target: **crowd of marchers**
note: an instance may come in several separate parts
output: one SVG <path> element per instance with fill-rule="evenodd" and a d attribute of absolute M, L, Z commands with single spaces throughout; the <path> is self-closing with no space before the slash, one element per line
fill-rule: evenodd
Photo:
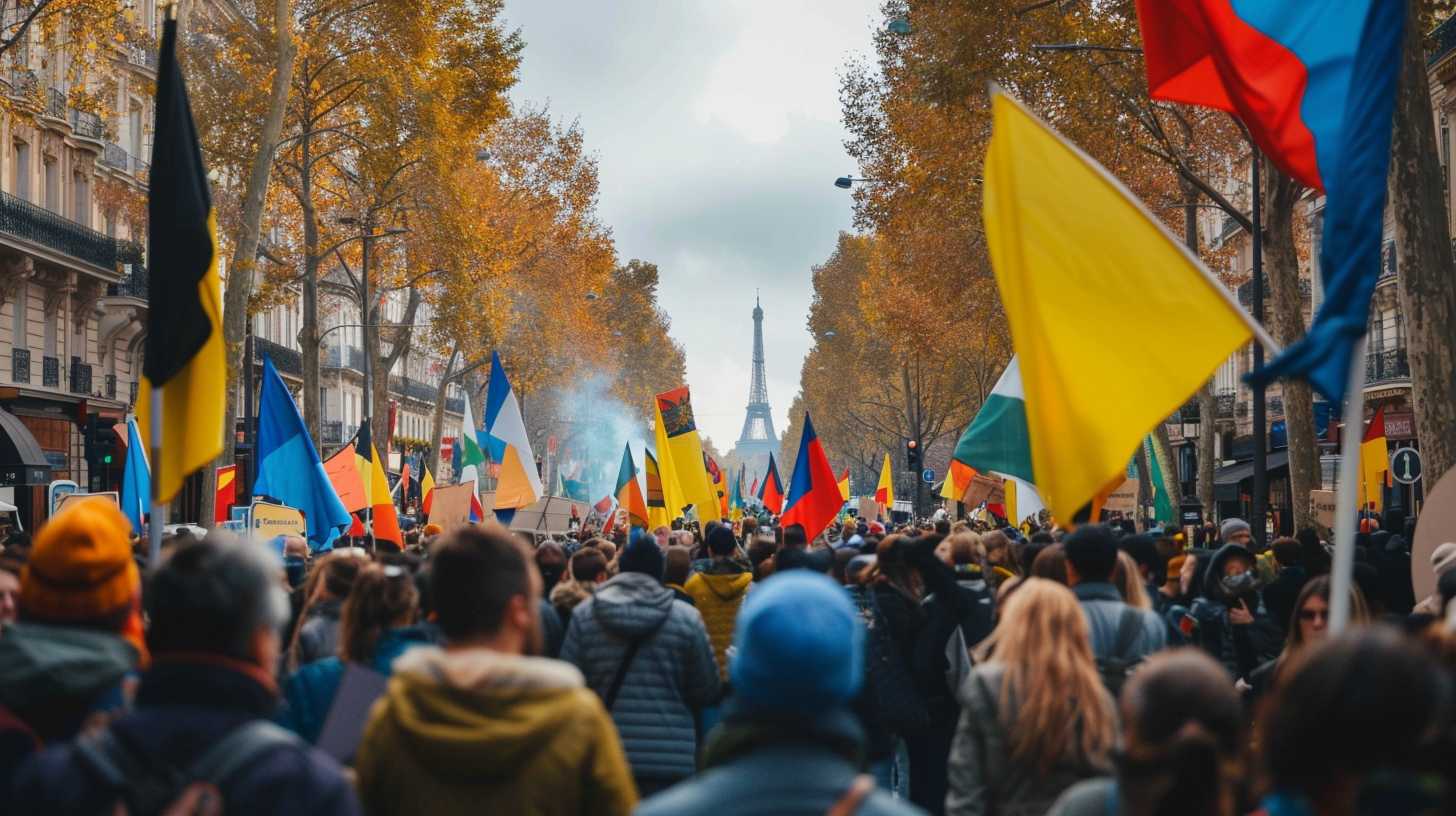
<path fill-rule="evenodd" d="M 1030 530 L 938 518 L 893 526 L 847 518 L 813 540 L 772 518 L 550 537 L 521 536 L 494 524 L 412 532 L 404 547 L 345 547 L 313 554 L 301 539 L 276 548 L 221 532 L 168 538 L 157 563 L 147 564 L 125 517 L 104 501 L 70 504 L 30 538 L 15 533 L 0 553 L 0 812 L 27 814 L 710 814 L 1055 814 L 1059 816 L 1441 814 L 1456 811 L 1456 543 L 1439 546 L 1429 564 L 1439 590 L 1427 599 L 1411 596 L 1411 526 L 1397 511 L 1366 523 L 1357 543 L 1349 628 L 1330 635 L 1331 549 L 1312 532 L 1260 546 L 1241 520 L 1184 532 L 1119 523 Z"/>

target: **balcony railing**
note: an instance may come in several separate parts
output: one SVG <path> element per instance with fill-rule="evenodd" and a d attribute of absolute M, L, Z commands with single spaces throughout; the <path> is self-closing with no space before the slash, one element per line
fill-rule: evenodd
<path fill-rule="evenodd" d="M 1232 419 L 1234 415 L 1236 399 L 1236 392 L 1230 391 L 1225 391 L 1216 395 L 1217 406 L 1216 415 L 1217 419 Z"/>
<path fill-rule="evenodd" d="M 100 117 L 94 113 L 71 108 L 70 112 L 70 122 L 74 133 L 80 137 L 97 141 L 103 140 L 105 135 L 105 127 Z"/>
<path fill-rule="evenodd" d="M 331 421 L 325 421 L 320 424 L 320 430 L 321 442 L 325 444 L 342 444 L 343 440 L 343 425 L 342 421 L 336 420 Z"/>
<path fill-rule="evenodd" d="M 135 405 L 139 390 L 139 381 L 133 380 L 129 385 L 129 404 Z"/>
<path fill-rule="evenodd" d="M 55 388 L 60 388 L 60 361 L 58 357 L 45 356 L 42 361 L 42 385 L 46 387 Z"/>
<path fill-rule="evenodd" d="M 125 172 L 129 170 L 129 155 L 121 146 L 108 141 L 104 146 L 102 155 L 100 160 L 103 165 Z"/>
<path fill-rule="evenodd" d="M 107 285 L 107 296 L 133 297 L 144 301 L 148 299 L 148 275 L 146 267 L 141 263 L 141 252 L 139 244 L 124 241 L 118 248 L 118 262 L 127 266 L 127 272 L 118 282 Z"/>
<path fill-rule="evenodd" d="M 9 194 L 0 192 L 0 232 L 53 249 L 69 256 L 107 270 L 115 270 L 118 258 L 118 241 L 55 213 Z"/>
<path fill-rule="evenodd" d="M 1398 271 L 1398 261 L 1396 247 L 1394 241 L 1386 241 L 1382 248 L 1381 270 L 1377 280 L 1396 279 Z"/>
<path fill-rule="evenodd" d="M 18 96 L 29 96 L 34 94 L 38 87 L 37 76 L 33 70 L 23 69 L 12 69 L 8 75 L 12 94 Z"/>
<path fill-rule="evenodd" d="M 116 375 L 112 374 L 106 374 L 104 381 L 104 394 L 109 399 L 116 399 L 117 384 Z"/>
<path fill-rule="evenodd" d="M 81 358 L 73 356 L 71 360 L 70 371 L 70 391 L 75 394 L 88 395 L 92 393 L 92 365 L 81 363 Z"/>
<path fill-rule="evenodd" d="M 364 350 L 354 346 L 334 345 L 329 348 L 326 358 L 325 365 L 335 368 L 348 368 L 362 373 L 364 366 Z"/>
<path fill-rule="evenodd" d="M 463 414 L 464 410 L 464 398 L 447 398 L 445 402 L 445 407 L 447 412 L 455 414 Z"/>
<path fill-rule="evenodd" d="M 12 348 L 12 382 L 26 384 L 31 383 L 31 355 L 29 349 Z"/>
<path fill-rule="evenodd" d="M 1273 396 L 1268 398 L 1268 413 L 1283 416 L 1284 412 L 1284 405 L 1282 396 Z"/>
<path fill-rule="evenodd" d="M 47 89 L 45 110 L 44 111 L 45 115 L 56 119 L 65 120 L 67 109 L 67 102 L 65 94 L 57 88 L 52 87 Z"/>
<path fill-rule="evenodd" d="M 390 390 L 405 397 L 428 403 L 433 403 L 438 393 L 436 388 L 425 383 L 405 377 L 390 377 Z"/>
<path fill-rule="evenodd" d="M 302 364 L 302 356 L 300 352 L 260 337 L 254 336 L 254 355 L 260 366 L 264 354 L 272 359 L 274 365 L 280 373 L 291 375 L 297 377 L 302 377 L 303 373 Z"/>
<path fill-rule="evenodd" d="M 1251 404 L 1249 400 L 1238 400 L 1235 413 L 1237 418 L 1240 419 L 1248 418 L 1250 414 Z"/>
<path fill-rule="evenodd" d="M 1428 52 L 1427 65 L 1433 65 L 1456 48 L 1456 17 L 1446 19 L 1430 36 L 1431 40 L 1431 47 Z"/>
<path fill-rule="evenodd" d="M 1397 381 L 1408 381 L 1411 377 L 1406 347 L 1397 348 L 1368 353 L 1366 361 L 1366 384 L 1374 384 Z"/>

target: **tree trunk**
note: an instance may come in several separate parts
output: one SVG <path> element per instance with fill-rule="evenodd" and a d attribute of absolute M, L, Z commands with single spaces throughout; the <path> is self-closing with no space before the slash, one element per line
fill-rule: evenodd
<path fill-rule="evenodd" d="M 1201 387 L 1198 393 L 1200 412 L 1199 435 L 1197 458 L 1197 485 L 1198 497 L 1205 518 L 1213 514 L 1215 503 L 1214 479 L 1215 475 L 1217 399 L 1213 389 L 1213 381 L 1209 380 Z"/>
<path fill-rule="evenodd" d="M 389 390 L 391 371 L 408 350 L 412 335 L 412 329 L 406 328 L 393 329 L 393 339 L 389 353 L 382 352 L 381 328 L 375 328 L 365 333 L 373 347 L 366 350 L 375 362 L 373 375 L 371 400 L 373 407 L 372 437 L 380 447 L 380 454 L 387 457 L 388 440 L 390 436 L 388 425 Z M 400 325 L 407 326 L 413 324 L 421 301 L 419 291 L 412 287 L 408 291 L 408 302 Z M 380 326 L 377 305 L 382 298 L 371 297 L 375 302 L 369 310 L 370 317 L 364 321 L 371 326 Z"/>
<path fill-rule="evenodd" d="M 1266 157 L 1263 169 L 1267 181 L 1264 187 L 1264 265 L 1272 299 L 1272 333 L 1277 341 L 1287 348 L 1305 334 L 1305 328 L 1299 284 L 1299 267 L 1294 235 L 1294 216 L 1303 187 L 1282 172 Z M 1292 379 L 1281 382 L 1288 444 L 1288 464 L 1290 475 L 1290 507 L 1295 531 L 1314 526 L 1310 512 L 1310 492 L 1320 486 L 1319 454 L 1315 433 L 1312 389 L 1305 379 Z"/>
<path fill-rule="evenodd" d="M 291 0 L 275 0 L 276 52 L 275 70 L 271 86 L 268 112 L 264 121 L 245 190 L 240 226 L 228 272 L 228 283 L 224 295 L 223 327 L 230 387 L 226 389 L 224 450 L 218 461 L 218 467 L 236 462 L 236 424 L 239 411 L 237 383 L 241 376 L 251 376 L 251 371 L 243 371 L 243 356 L 248 314 L 248 305 L 256 284 L 256 259 L 267 189 L 285 115 L 297 49 L 292 36 Z M 206 523 L 212 518 L 215 495 L 215 473 L 205 469 L 202 521 Z M 255 451 L 252 462 L 255 470 L 257 460 Z"/>
<path fill-rule="evenodd" d="M 1412 376 L 1414 412 L 1428 488 L 1456 463 L 1456 327 L 1456 266 L 1453 261 L 1433 115 L 1430 100 L 1423 35 L 1418 23 L 1421 2 L 1408 0 L 1408 18 L 1402 70 L 1397 91 L 1388 195 L 1394 209 L 1400 302 L 1406 328 L 1408 356 Z"/>

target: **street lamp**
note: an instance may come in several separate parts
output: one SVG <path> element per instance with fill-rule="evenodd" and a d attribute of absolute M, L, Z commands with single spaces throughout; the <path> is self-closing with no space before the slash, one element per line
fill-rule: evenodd
<path fill-rule="evenodd" d="M 899 15 L 887 21 L 886 30 L 890 33 L 898 35 L 908 35 L 912 33 L 913 28 L 905 15 Z"/>
<path fill-rule="evenodd" d="M 844 189 L 851 189 L 854 183 L 883 183 L 887 180 L 870 178 L 857 178 L 850 176 L 843 176 L 836 179 L 834 184 L 837 188 Z"/>

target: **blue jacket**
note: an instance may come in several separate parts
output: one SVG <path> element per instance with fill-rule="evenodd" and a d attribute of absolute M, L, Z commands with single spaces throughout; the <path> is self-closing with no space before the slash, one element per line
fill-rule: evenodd
<path fill-rule="evenodd" d="M 629 639 L 646 637 L 630 665 L 610 713 L 621 736 L 634 778 L 671 781 L 691 775 L 696 768 L 696 732 L 694 710 L 714 703 L 720 695 L 719 674 L 702 616 L 691 606 L 675 599 L 672 592 L 650 575 L 629 572 L 617 575 L 600 586 L 593 596 L 576 607 L 568 627 L 560 659 L 578 666 L 591 690 L 604 697 L 625 656 Z"/>
<path fill-rule="evenodd" d="M 843 709 L 791 718 L 750 714 L 731 700 L 725 706 L 725 721 L 711 733 L 704 757 L 705 769 L 698 775 L 643 802 L 636 811 L 637 816 L 708 816 L 728 812 L 741 816 L 772 814 L 823 816 L 847 793 L 859 772 L 863 736 L 853 715 Z M 855 812 L 864 816 L 912 816 L 923 811 L 880 790 L 869 795 Z"/>
<path fill-rule="evenodd" d="M 297 733 L 311 743 L 316 743 L 326 720 L 343 677 L 345 665 L 341 658 L 333 656 L 304 665 L 287 680 L 283 690 L 283 702 L 276 719 L 279 724 Z M 432 629 L 424 627 L 402 627 L 381 633 L 370 669 L 390 677 L 395 659 L 414 646 L 432 644 L 438 639 Z"/>
<path fill-rule="evenodd" d="M 1106 582 L 1083 582 L 1072 588 L 1081 605 L 1089 626 L 1094 657 L 1108 658 L 1114 649 L 1118 627 L 1123 610 L 1129 608 L 1114 585 Z M 1127 658 L 1143 658 L 1168 647 L 1168 628 L 1162 617 L 1150 610 L 1136 610 L 1142 621 L 1142 629 Z"/>
<path fill-rule="evenodd" d="M 121 741 L 144 755 L 180 768 L 187 768 L 235 728 L 247 722 L 272 716 L 277 696 L 264 672 L 216 656 L 171 660 L 159 656 L 141 682 L 132 712 L 114 721 L 110 728 Z M 292 745 L 272 750 L 233 777 L 221 790 L 226 813 L 266 813 L 278 816 L 349 816 L 360 812 L 359 802 L 337 763 L 327 755 L 302 745 Z M 34 757 L 18 770 L 7 804 L 18 814 L 85 814 L 112 813 L 116 797 L 84 763 L 71 744 L 57 744 Z"/>

